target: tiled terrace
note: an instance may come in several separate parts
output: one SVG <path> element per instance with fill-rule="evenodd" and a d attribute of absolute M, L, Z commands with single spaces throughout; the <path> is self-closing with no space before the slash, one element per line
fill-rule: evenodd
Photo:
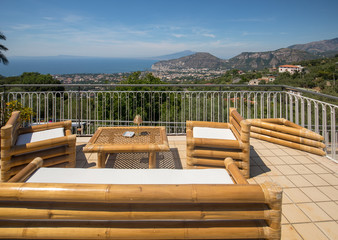
<path fill-rule="evenodd" d="M 274 181 L 280 184 L 284 190 L 283 198 L 282 223 L 282 239 L 289 240 L 295 239 L 314 240 L 329 239 L 331 240 L 338 239 L 338 165 L 326 157 L 322 157 L 282 146 L 251 138 L 251 176 L 250 183 L 261 183 L 265 181 Z M 171 152 L 165 153 L 159 153 L 157 156 L 157 163 L 159 168 L 186 168 L 186 140 L 185 136 L 168 136 Z M 107 167 L 125 168 L 129 167 L 134 168 L 147 168 L 148 164 L 147 154 L 134 153 L 132 154 L 123 154 L 113 155 L 108 158 Z M 83 154 L 82 148 L 88 141 L 89 137 L 77 137 L 77 167 L 87 168 L 91 167 L 96 168 L 97 153 Z M 132 161 L 126 161 L 126 159 L 132 159 Z"/>

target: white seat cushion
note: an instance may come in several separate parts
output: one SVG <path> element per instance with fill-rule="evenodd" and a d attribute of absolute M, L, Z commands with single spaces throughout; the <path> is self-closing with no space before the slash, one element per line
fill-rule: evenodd
<path fill-rule="evenodd" d="M 53 128 L 55 129 L 51 129 L 37 132 L 23 134 L 19 135 L 17 140 L 16 145 L 21 145 L 34 142 L 50 139 L 51 139 L 64 136 L 64 128 Z"/>
<path fill-rule="evenodd" d="M 73 183 L 96 184 L 234 184 L 228 173 L 225 169 L 192 169 L 188 170 L 176 169 L 92 169 L 70 168 L 41 168 L 33 174 L 26 182 L 43 183 Z"/>
<path fill-rule="evenodd" d="M 232 131 L 231 130 L 231 129 L 218 128 L 202 127 L 194 127 L 193 130 L 193 137 L 196 138 L 218 139 L 227 140 L 237 140 Z"/>

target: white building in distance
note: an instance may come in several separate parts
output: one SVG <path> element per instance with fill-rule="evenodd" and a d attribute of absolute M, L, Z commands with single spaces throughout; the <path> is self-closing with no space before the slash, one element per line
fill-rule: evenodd
<path fill-rule="evenodd" d="M 302 66 L 298 65 L 282 65 L 280 66 L 279 67 L 279 73 L 288 72 L 291 74 L 294 74 L 296 72 L 301 72 L 303 68 Z"/>

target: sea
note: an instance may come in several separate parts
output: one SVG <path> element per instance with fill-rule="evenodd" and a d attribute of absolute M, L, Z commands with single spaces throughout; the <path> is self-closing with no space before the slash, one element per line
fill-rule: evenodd
<path fill-rule="evenodd" d="M 9 61 L 9 65 L 4 65 L 0 62 L 0 75 L 7 77 L 12 76 L 18 76 L 25 72 L 38 72 L 42 74 L 68 74 L 83 73 L 87 74 L 92 73 L 114 73 L 142 71 L 146 71 L 151 70 L 151 65 L 159 60 L 136 58 L 111 58 L 89 57 L 55 56 L 57 57 L 7 57 Z"/>

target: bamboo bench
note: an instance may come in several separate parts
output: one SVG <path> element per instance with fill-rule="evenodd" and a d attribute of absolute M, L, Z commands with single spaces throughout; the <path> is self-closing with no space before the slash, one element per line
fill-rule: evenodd
<path fill-rule="evenodd" d="M 58 183 L 27 183 L 14 182 L 24 180 L 27 176 L 42 164 L 42 159 L 36 159 L 7 183 L 0 183 L 0 238 L 5 239 L 148 239 L 281 239 L 281 211 L 282 191 L 279 186 L 271 183 L 257 184 L 249 184 L 243 176 L 231 158 L 227 158 L 224 162 L 227 171 L 234 184 L 108 184 Z M 148 169 L 155 171 L 162 169 Z M 192 169 L 185 171 L 197 171 Z"/>

